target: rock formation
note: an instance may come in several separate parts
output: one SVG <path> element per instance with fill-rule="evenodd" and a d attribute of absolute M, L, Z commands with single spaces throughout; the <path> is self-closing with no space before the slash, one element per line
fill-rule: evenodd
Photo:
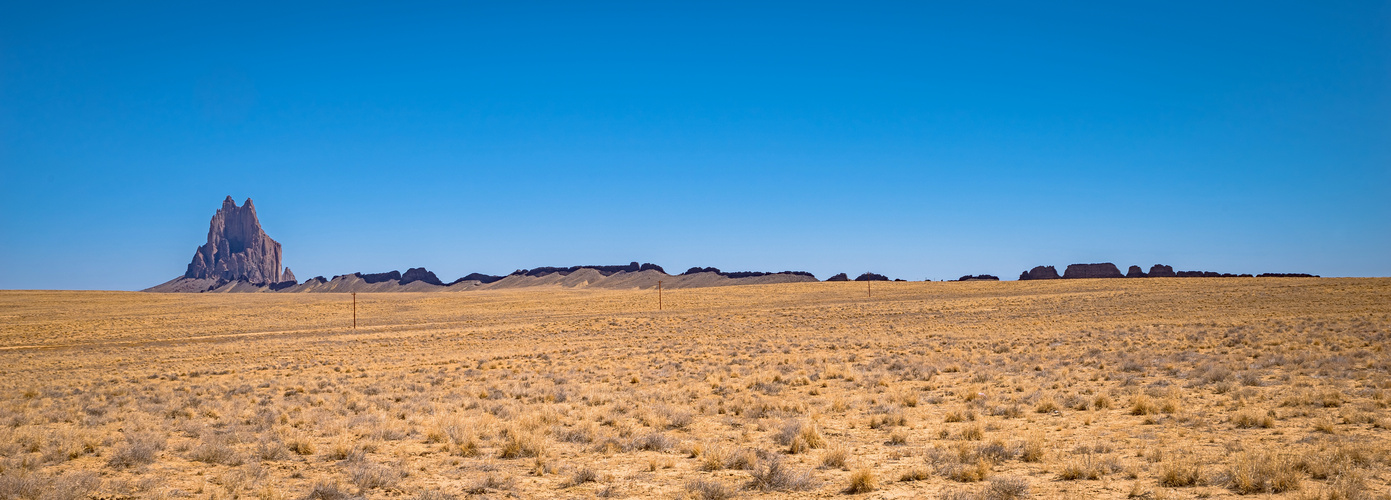
<path fill-rule="evenodd" d="M 1060 279 L 1060 278 L 1056 270 L 1053 266 L 1037 266 L 1029 271 L 1022 272 L 1018 280 Z"/>
<path fill-rule="evenodd" d="M 1176 277 L 1177 275 L 1171 266 L 1159 264 L 1155 264 L 1150 269 L 1147 275 L 1149 277 Z"/>
<path fill-rule="evenodd" d="M 556 273 L 567 275 L 582 269 L 594 269 L 604 276 L 609 276 L 621 272 L 639 272 L 649 270 L 654 270 L 666 274 L 663 268 L 654 264 L 632 262 L 628 265 L 594 266 L 574 266 L 566 268 L 554 267 L 541 267 L 530 269 L 522 269 L 515 271 L 510 275 L 538 277 Z"/>
<path fill-rule="evenodd" d="M 851 281 L 846 273 L 840 273 L 830 277 L 825 281 L 831 282 L 844 281 Z"/>
<path fill-rule="evenodd" d="M 294 274 L 292 272 L 289 267 L 285 267 L 280 277 L 280 282 L 287 282 L 296 283 L 297 281 Z"/>
<path fill-rule="evenodd" d="M 423 268 L 411 268 L 401 275 L 400 284 L 403 285 L 417 281 L 421 281 L 430 284 L 442 286 L 444 285 L 433 272 L 431 272 Z"/>
<path fill-rule="evenodd" d="M 999 281 L 999 278 L 995 276 L 986 274 L 980 275 L 968 275 L 960 277 L 957 281 Z"/>
<path fill-rule="evenodd" d="M 1221 273 L 1209 271 L 1179 271 L 1175 274 L 1179 277 L 1253 277 L 1249 274 L 1241 274 Z"/>
<path fill-rule="evenodd" d="M 1316 278 L 1320 275 L 1316 275 L 1304 273 L 1263 273 L 1256 276 L 1259 277 L 1311 277 Z"/>
<path fill-rule="evenodd" d="M 211 220 L 207 243 L 198 248 L 183 277 L 193 279 L 213 279 L 225 281 L 244 281 L 256 284 L 267 284 L 281 282 L 282 253 L 280 244 L 269 237 L 261 228 L 252 200 L 248 198 L 243 206 L 239 207 L 229 195 Z"/>
<path fill-rule="evenodd" d="M 376 273 L 364 274 L 359 272 L 353 274 L 365 282 L 369 284 L 379 283 L 389 281 L 399 281 L 402 276 L 400 272 L 395 270 L 385 273 Z M 339 277 L 335 276 L 336 280 Z"/>
<path fill-rule="evenodd" d="M 854 281 L 890 281 L 888 277 L 880 274 L 870 272 L 866 272 L 854 279 Z"/>
<path fill-rule="evenodd" d="M 1109 278 L 1120 278 L 1124 277 L 1113 263 L 1096 263 L 1094 264 L 1069 264 L 1063 275 L 1063 279 Z"/>
<path fill-rule="evenodd" d="M 477 281 L 483 284 L 492 283 L 503 279 L 505 276 L 488 275 L 475 272 L 460 278 L 448 284 L 448 285 L 452 286 L 452 285 L 468 281 Z"/>
<path fill-rule="evenodd" d="M 814 278 L 814 275 L 808 272 L 800 271 L 764 272 L 741 271 L 739 272 L 726 272 L 714 267 L 692 267 L 679 276 L 684 276 L 702 273 L 713 273 L 725 277 L 734 279 L 784 274 L 803 276 Z"/>

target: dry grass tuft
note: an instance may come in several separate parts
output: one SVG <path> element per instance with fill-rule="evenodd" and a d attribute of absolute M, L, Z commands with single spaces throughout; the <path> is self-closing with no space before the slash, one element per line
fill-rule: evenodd
<path fill-rule="evenodd" d="M 778 455 L 773 455 L 760 461 L 750 473 L 751 479 L 745 487 L 749 489 L 763 491 L 804 491 L 816 487 L 817 483 L 809 471 L 797 470 L 790 466 Z"/>
<path fill-rule="evenodd" d="M 1243 429 L 1250 428 L 1270 428 L 1274 426 L 1274 420 L 1273 416 L 1269 414 L 1265 414 L 1255 411 L 1241 411 L 1231 416 L 1229 420 L 1235 427 Z"/>
<path fill-rule="evenodd" d="M 718 481 L 702 478 L 696 478 L 687 482 L 685 486 L 685 490 L 687 497 L 695 500 L 725 500 L 737 497 L 734 489 L 723 483 Z"/>
<path fill-rule="evenodd" d="M 1238 454 L 1225 470 L 1222 481 L 1230 489 L 1241 494 L 1264 493 L 1280 493 L 1299 489 L 1302 475 L 1295 460 L 1288 455 L 1269 453 L 1244 452 Z"/>
<path fill-rule="evenodd" d="M 1188 487 L 1200 485 L 1201 480 L 1201 466 L 1192 456 L 1184 454 L 1172 454 L 1168 460 L 1161 463 L 1158 481 L 1160 485 L 1170 487 Z"/>
<path fill-rule="evenodd" d="M 846 469 L 849 457 L 849 451 L 844 446 L 838 445 L 833 445 L 824 452 L 821 457 L 821 466 L 827 468 L 831 468 Z"/>
<path fill-rule="evenodd" d="M 842 491 L 847 494 L 853 494 L 866 493 L 874 491 L 878 488 L 878 484 L 872 470 L 866 467 L 858 469 L 851 474 L 848 486 Z"/>
<path fill-rule="evenodd" d="M 1018 500 L 1030 497 L 1030 488 L 1029 483 L 1025 478 L 1009 476 L 992 478 L 988 486 L 983 492 L 982 497 L 986 500 Z"/>
<path fill-rule="evenodd" d="M 498 453 L 498 457 L 504 459 L 528 458 L 542 456 L 547 451 L 547 444 L 543 437 L 524 431 L 513 430 L 507 433 L 506 440 Z"/>
<path fill-rule="evenodd" d="M 107 462 L 111 467 L 120 468 L 135 467 L 150 464 L 157 458 L 157 454 L 165 448 L 166 439 L 151 433 L 140 433 L 136 434 L 126 434 L 125 442 L 118 446 Z"/>

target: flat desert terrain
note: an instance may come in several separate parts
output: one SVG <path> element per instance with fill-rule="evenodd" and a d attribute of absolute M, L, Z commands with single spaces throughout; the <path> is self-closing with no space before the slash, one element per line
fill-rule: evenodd
<path fill-rule="evenodd" d="M 669 498 L 802 497 L 1000 499 L 1027 498 L 1391 498 L 1391 279 L 1163 278 L 1013 282 L 874 283 L 872 298 L 859 282 L 739 286 L 666 291 L 660 312 L 655 290 L 516 289 L 454 294 L 357 294 L 357 329 L 348 294 L 155 294 L 112 292 L 0 292 L 0 498 Z"/>

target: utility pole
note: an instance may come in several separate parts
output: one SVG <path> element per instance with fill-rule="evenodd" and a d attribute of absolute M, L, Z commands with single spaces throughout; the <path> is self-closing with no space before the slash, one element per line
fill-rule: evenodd
<path fill-rule="evenodd" d="M 659 293 L 659 311 L 662 310 L 662 282 L 660 279 L 657 284 L 657 288 Z"/>
<path fill-rule="evenodd" d="M 353 305 L 352 303 L 353 326 L 353 331 L 356 332 L 357 326 L 356 301 L 356 292 L 354 292 L 350 295 L 352 295 Z"/>

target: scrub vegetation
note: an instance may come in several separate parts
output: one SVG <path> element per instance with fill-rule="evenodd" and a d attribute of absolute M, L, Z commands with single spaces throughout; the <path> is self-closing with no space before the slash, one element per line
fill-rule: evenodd
<path fill-rule="evenodd" d="M 1391 279 L 1178 278 L 1020 282 L 876 283 L 872 299 L 862 283 L 806 283 L 667 290 L 659 312 L 654 291 L 541 288 L 454 294 L 358 294 L 358 329 L 351 328 L 351 296 L 341 294 L 155 294 L 151 293 L 0 291 L 0 498 L 646 498 L 839 497 L 981 499 L 1060 498 L 1208 498 L 1377 499 L 1391 493 Z"/>

